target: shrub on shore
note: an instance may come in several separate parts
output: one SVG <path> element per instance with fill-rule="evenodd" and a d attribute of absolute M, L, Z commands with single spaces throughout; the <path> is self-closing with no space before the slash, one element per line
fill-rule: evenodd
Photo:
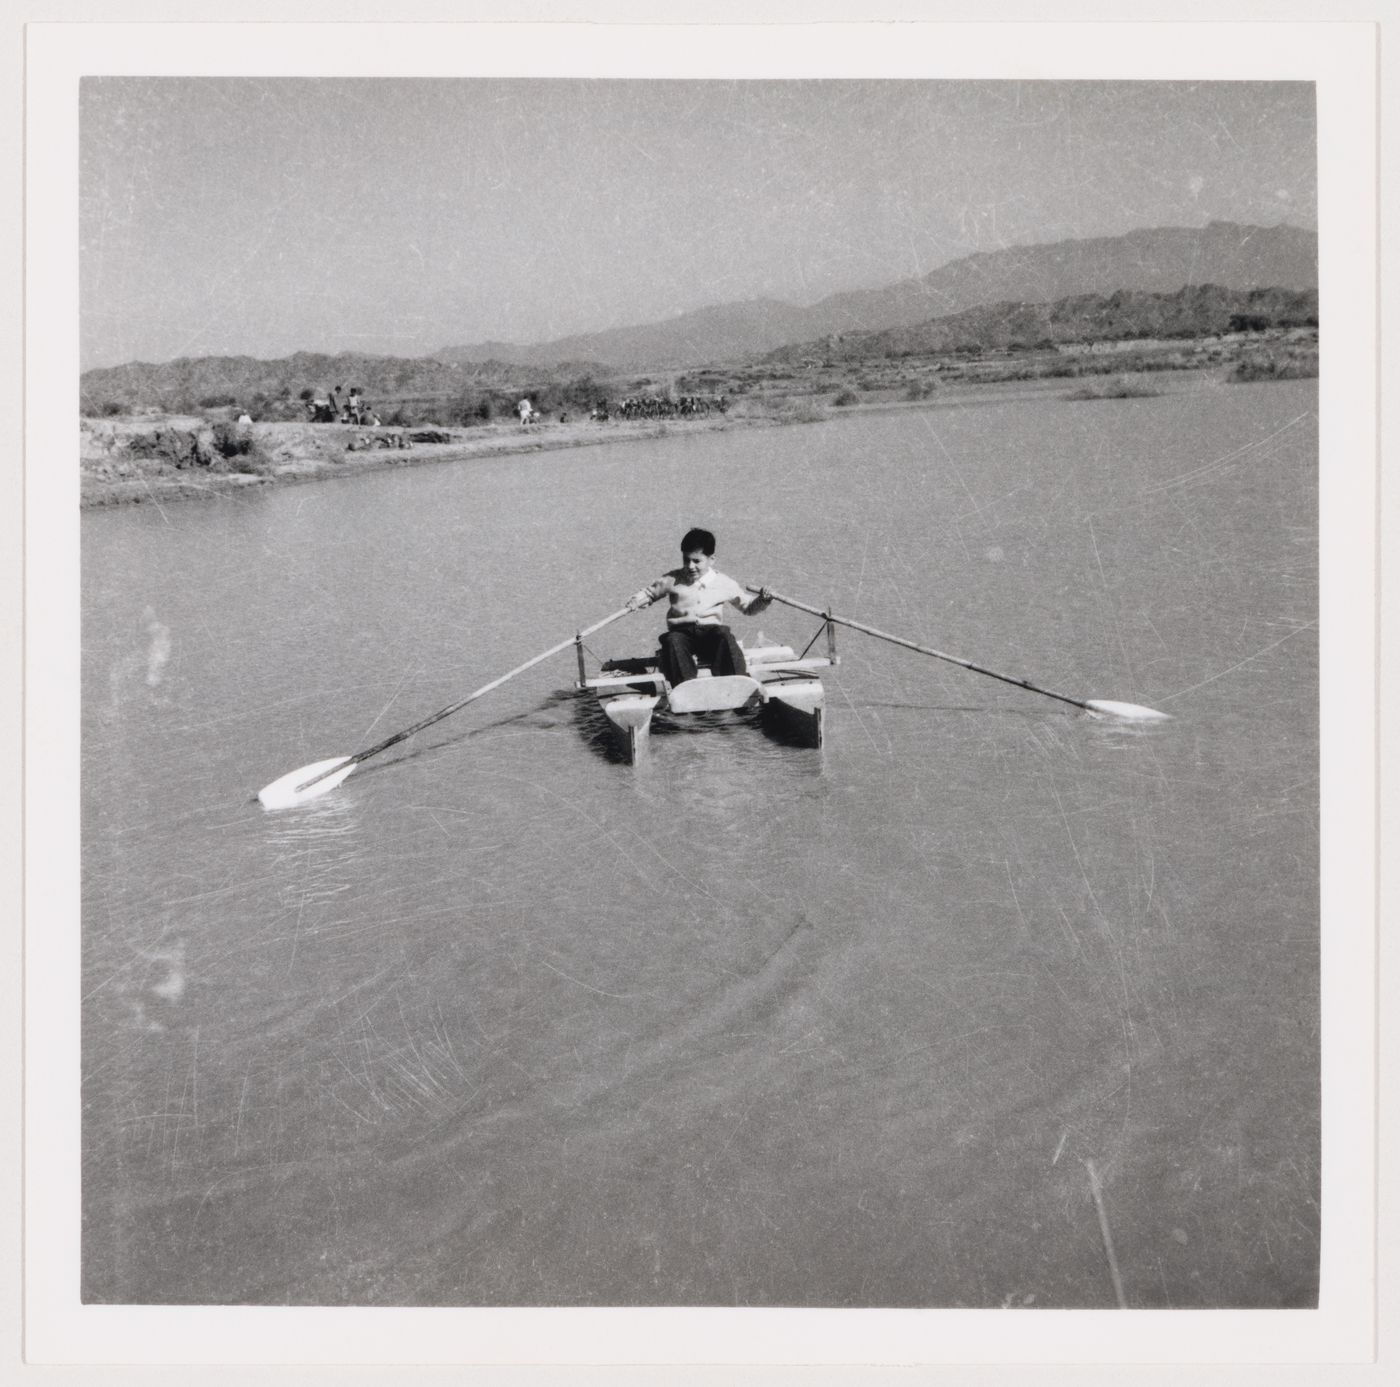
<path fill-rule="evenodd" d="M 786 397 L 776 403 L 771 411 L 771 416 L 781 423 L 808 423 L 822 421 L 828 417 L 826 408 L 815 400 L 807 399 L 794 399 Z"/>
<path fill-rule="evenodd" d="M 1233 364 L 1226 377 L 1226 381 L 1231 384 L 1316 378 L 1320 374 L 1316 354 L 1281 357 L 1247 357 Z"/>
<path fill-rule="evenodd" d="M 211 454 L 210 465 L 216 470 L 226 470 L 264 475 L 272 471 L 272 463 L 256 439 L 251 427 L 220 420 L 211 425 Z"/>
<path fill-rule="evenodd" d="M 123 440 L 120 450 L 132 458 L 148 462 L 160 469 L 181 469 L 208 465 L 212 456 L 207 445 L 201 448 L 199 434 L 193 430 L 166 424 L 152 430 L 133 433 Z"/>
<path fill-rule="evenodd" d="M 160 426 L 148 432 L 137 432 L 126 437 L 114 452 L 145 466 L 140 470 L 159 473 L 192 469 L 206 469 L 217 472 L 239 472 L 267 475 L 273 470 L 273 464 L 248 426 L 241 426 L 219 419 L 194 428 L 171 425 Z"/>
<path fill-rule="evenodd" d="M 1064 395 L 1065 400 L 1078 401 L 1158 397 L 1162 392 L 1141 382 L 1135 382 L 1122 375 L 1108 380 L 1098 380 L 1079 387 Z"/>
<path fill-rule="evenodd" d="M 832 400 L 832 404 L 837 407 L 845 407 L 858 404 L 860 400 L 860 393 L 848 387 L 841 390 Z"/>

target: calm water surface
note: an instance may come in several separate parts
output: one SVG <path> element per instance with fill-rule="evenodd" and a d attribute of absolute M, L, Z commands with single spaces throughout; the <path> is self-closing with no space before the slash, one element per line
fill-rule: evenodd
<path fill-rule="evenodd" d="M 1104 1307 L 1117 1299 L 1093 1178 L 1126 1303 L 1136 1306 L 1310 1305 L 1316 1294 L 1319 1219 L 1316 390 L 1305 383 L 1182 389 L 1155 399 L 999 401 L 388 472 L 228 501 L 84 514 L 84 1297 L 95 1302 Z M 1175 715 L 1161 726 L 1112 725 L 964 670 L 843 631 L 823 751 L 783 747 L 737 716 L 705 730 L 658 728 L 647 765 L 619 765 L 563 654 L 365 766 L 336 792 L 299 810 L 268 814 L 252 800 L 260 785 L 303 763 L 368 747 L 605 615 L 673 560 L 679 534 L 697 522 L 719 533 L 721 569 L 1072 696 L 1138 701 Z M 592 637 L 595 656 L 646 653 L 659 629 L 654 609 Z M 778 606 L 737 627 L 805 646 L 816 621 Z"/>

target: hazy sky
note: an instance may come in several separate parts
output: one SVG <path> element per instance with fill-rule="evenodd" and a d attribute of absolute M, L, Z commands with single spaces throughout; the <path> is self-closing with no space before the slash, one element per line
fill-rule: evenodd
<path fill-rule="evenodd" d="M 415 355 L 492 338 L 522 343 L 656 319 L 713 303 L 767 296 L 807 305 L 830 293 L 918 275 L 979 249 L 1219 220 L 1317 227 L 1314 96 L 1308 83 L 484 80 L 86 78 L 81 87 L 81 259 L 83 367 L 216 354 L 280 357 L 298 350 Z"/>

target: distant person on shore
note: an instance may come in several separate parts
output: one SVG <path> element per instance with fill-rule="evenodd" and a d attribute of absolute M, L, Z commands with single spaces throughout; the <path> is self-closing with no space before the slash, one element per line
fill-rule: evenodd
<path fill-rule="evenodd" d="M 635 611 L 667 597 L 670 603 L 667 615 L 668 630 L 661 636 L 660 671 L 673 687 L 697 676 L 697 658 L 707 662 L 715 676 L 747 673 L 744 655 L 729 627 L 721 622 L 721 609 L 728 603 L 746 615 L 755 615 L 768 608 L 773 598 L 766 586 L 749 598 L 737 582 L 712 567 L 716 543 L 713 533 L 703 529 L 690 529 L 681 540 L 681 564 L 629 598 L 625 608 Z"/>
<path fill-rule="evenodd" d="M 527 425 L 532 421 L 534 413 L 532 405 L 528 398 L 523 398 L 518 402 L 517 409 L 520 420 L 522 426 Z"/>

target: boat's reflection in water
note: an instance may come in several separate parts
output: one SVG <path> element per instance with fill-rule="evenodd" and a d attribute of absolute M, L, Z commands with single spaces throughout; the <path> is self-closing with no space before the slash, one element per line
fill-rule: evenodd
<path fill-rule="evenodd" d="M 630 762 L 625 744 L 598 701 L 585 691 L 580 691 L 571 699 L 574 725 L 584 745 L 605 762 L 645 774 L 659 757 L 669 757 L 692 742 L 716 744 L 715 765 L 726 764 L 731 758 L 764 766 L 789 762 L 801 774 L 819 774 L 823 763 L 821 748 L 811 746 L 810 735 L 782 716 L 782 709 L 775 703 L 757 709 L 723 710 L 677 715 L 659 707 L 652 718 L 650 731 L 634 764 Z"/>

